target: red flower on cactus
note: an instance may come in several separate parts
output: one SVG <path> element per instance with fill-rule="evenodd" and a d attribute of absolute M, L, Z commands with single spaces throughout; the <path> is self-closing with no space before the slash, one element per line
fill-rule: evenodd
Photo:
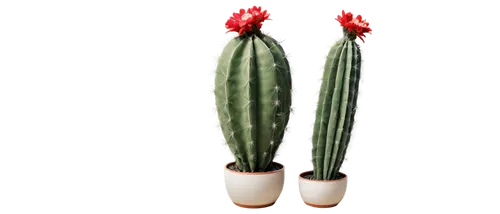
<path fill-rule="evenodd" d="M 255 27 L 258 31 L 262 27 L 262 23 L 266 20 L 270 20 L 268 17 L 271 15 L 265 10 L 261 12 L 261 7 L 255 7 L 250 8 L 245 11 L 244 9 L 240 9 L 239 13 L 233 13 L 233 16 L 228 19 L 225 25 L 226 29 L 230 29 L 225 33 L 233 31 L 238 32 L 240 36 L 246 32 L 252 32 Z"/>
<path fill-rule="evenodd" d="M 342 16 L 338 15 L 339 16 L 335 19 L 340 22 L 340 25 L 348 30 L 348 32 L 352 33 L 357 36 L 364 42 L 363 38 L 361 37 L 366 37 L 363 33 L 367 33 L 371 34 L 371 28 L 369 27 L 369 23 L 364 20 L 362 20 L 362 16 L 360 15 L 359 15 L 355 18 L 353 18 L 353 15 L 350 11 L 346 14 L 343 9 L 342 14 Z"/>

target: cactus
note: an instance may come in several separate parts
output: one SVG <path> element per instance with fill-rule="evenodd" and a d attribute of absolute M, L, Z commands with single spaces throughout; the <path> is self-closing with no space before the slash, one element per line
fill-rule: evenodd
<path fill-rule="evenodd" d="M 345 157 L 347 147 L 349 143 L 355 115 L 361 68 L 361 56 L 359 47 L 355 40 L 357 36 L 364 41 L 362 37 L 366 33 L 372 33 L 367 22 L 361 19 L 359 14 L 354 20 L 350 12 L 346 14 L 342 10 L 342 15 L 337 18 L 343 28 L 344 37 L 334 43 L 327 57 L 325 65 L 319 97 L 312 140 L 313 144 L 312 154 L 314 167 L 313 174 L 314 179 L 321 180 L 334 180 L 340 177 L 339 171 Z"/>
<path fill-rule="evenodd" d="M 215 94 L 218 117 L 223 134 L 227 144 L 234 157 L 238 170 L 246 172 L 256 172 L 267 171 L 272 168 L 271 164 L 278 148 L 282 141 L 285 129 L 288 123 L 291 103 L 291 78 L 289 64 L 283 49 L 276 40 L 260 32 L 261 22 L 268 19 L 269 15 L 266 11 L 261 12 L 261 8 L 254 7 L 246 11 L 242 9 L 227 21 L 226 26 L 229 30 L 239 32 L 239 36 L 231 40 L 224 48 L 217 64 L 215 82 Z"/>

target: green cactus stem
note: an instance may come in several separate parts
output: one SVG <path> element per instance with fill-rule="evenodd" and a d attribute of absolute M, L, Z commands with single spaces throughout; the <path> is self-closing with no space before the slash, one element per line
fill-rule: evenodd
<path fill-rule="evenodd" d="M 332 180 L 338 178 L 339 174 L 339 169 L 343 162 L 353 126 L 357 99 L 361 66 L 361 57 L 359 47 L 354 40 L 355 38 L 346 33 L 346 36 L 335 43 L 331 49 L 326 60 L 317 109 L 313 135 L 313 148 L 312 152 L 314 169 L 314 178 L 320 180 Z"/>
<path fill-rule="evenodd" d="M 291 103 L 291 81 L 290 68 L 283 49 L 276 40 L 255 30 L 253 33 L 245 33 L 231 40 L 224 48 L 217 64 L 214 90 L 219 121 L 225 139 L 234 157 L 238 170 L 246 172 L 260 172 L 269 170 L 270 166 L 278 148 L 282 142 L 285 129 L 288 123 Z"/>

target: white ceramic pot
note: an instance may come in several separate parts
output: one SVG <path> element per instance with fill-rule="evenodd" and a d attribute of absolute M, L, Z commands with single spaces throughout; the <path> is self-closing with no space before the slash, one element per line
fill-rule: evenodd
<path fill-rule="evenodd" d="M 307 171 L 299 174 L 299 188 L 301 196 L 304 202 L 308 205 L 313 207 L 322 208 L 334 207 L 342 200 L 345 194 L 347 185 L 347 177 L 345 174 L 341 173 L 344 177 L 340 179 L 336 180 L 313 180 L 303 177 L 313 173 L 313 171 Z"/>
<path fill-rule="evenodd" d="M 281 166 L 281 169 L 268 172 L 237 172 L 227 167 L 235 163 L 231 162 L 226 165 L 224 170 L 225 184 L 228 195 L 235 205 L 247 208 L 259 208 L 271 206 L 275 203 L 282 191 L 284 183 L 284 166 L 278 163 L 272 162 Z"/>

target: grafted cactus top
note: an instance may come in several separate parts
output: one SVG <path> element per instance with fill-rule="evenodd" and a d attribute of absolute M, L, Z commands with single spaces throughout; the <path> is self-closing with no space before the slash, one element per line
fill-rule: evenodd
<path fill-rule="evenodd" d="M 288 121 L 291 103 L 291 81 L 290 68 L 284 50 L 276 40 L 260 32 L 263 20 L 268 20 L 269 14 L 265 11 L 261 12 L 261 8 L 255 6 L 246 11 L 241 8 L 240 13 L 235 13 L 226 23 L 226 29 L 240 33 L 237 37 L 231 40 L 225 47 L 219 59 L 216 71 L 215 84 L 215 96 L 220 125 L 228 146 L 233 154 L 238 170 L 248 172 L 259 172 L 273 170 L 272 162 L 278 148 L 281 144 Z"/>

